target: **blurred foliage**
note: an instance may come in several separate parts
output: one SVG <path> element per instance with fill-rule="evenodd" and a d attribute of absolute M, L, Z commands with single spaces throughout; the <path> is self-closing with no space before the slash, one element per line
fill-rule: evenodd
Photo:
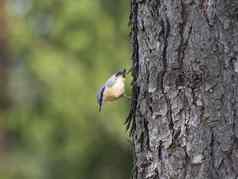
<path fill-rule="evenodd" d="M 98 113 L 98 107 L 96 103 L 96 92 L 99 87 L 111 74 L 124 67 L 130 68 L 128 37 L 129 31 L 128 22 L 129 4 L 127 0 L 114 1 L 108 0 L 20 0 L 9 0 L 7 5 L 10 50 L 14 61 L 10 75 L 9 91 L 13 102 L 12 108 L 8 115 L 7 125 L 8 130 L 9 150 L 3 165 L 0 166 L 0 178 L 9 179 L 107 179 L 124 179 L 130 177 L 132 159 L 128 135 L 123 124 L 129 109 L 129 100 L 121 99 L 117 102 L 105 106 L 102 113 Z M 127 93 L 130 93 L 129 79 Z"/>

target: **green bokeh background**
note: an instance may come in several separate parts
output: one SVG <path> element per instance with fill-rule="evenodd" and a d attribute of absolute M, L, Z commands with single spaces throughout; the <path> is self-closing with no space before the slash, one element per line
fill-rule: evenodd
<path fill-rule="evenodd" d="M 12 103 L 11 109 L 7 114 L 5 125 L 8 135 L 8 149 L 4 160 L 0 161 L 0 179 L 122 179 L 131 178 L 132 160 L 129 137 L 124 125 L 129 109 L 129 101 L 123 98 L 116 102 L 104 105 L 103 112 L 99 113 L 96 101 L 96 92 L 100 86 L 111 74 L 124 67 L 130 68 L 129 29 L 128 25 L 129 9 L 129 0 L 124 0 L 8 0 L 7 5 L 8 16 L 7 21 L 9 33 L 8 37 L 10 54 L 13 62 L 9 75 L 9 92 Z M 130 79 L 127 79 L 127 93 L 130 94 Z"/>

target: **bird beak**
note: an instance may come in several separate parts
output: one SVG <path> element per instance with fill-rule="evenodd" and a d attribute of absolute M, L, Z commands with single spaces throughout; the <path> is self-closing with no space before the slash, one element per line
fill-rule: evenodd
<path fill-rule="evenodd" d="M 125 76 L 126 78 L 127 71 L 125 68 L 122 72 L 124 78 Z"/>

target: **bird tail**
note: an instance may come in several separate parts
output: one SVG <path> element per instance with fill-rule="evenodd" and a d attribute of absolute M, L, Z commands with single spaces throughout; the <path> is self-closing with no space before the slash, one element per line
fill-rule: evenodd
<path fill-rule="evenodd" d="M 101 112 L 103 104 L 101 104 L 103 103 L 99 104 L 99 112 Z"/>
<path fill-rule="evenodd" d="M 102 97 L 99 103 L 99 112 L 103 111 L 102 110 L 103 104 L 103 100 Z"/>
<path fill-rule="evenodd" d="M 103 95 L 105 88 L 105 86 L 101 87 L 101 88 L 97 94 L 97 102 L 99 106 L 99 112 L 101 112 L 103 104 Z"/>

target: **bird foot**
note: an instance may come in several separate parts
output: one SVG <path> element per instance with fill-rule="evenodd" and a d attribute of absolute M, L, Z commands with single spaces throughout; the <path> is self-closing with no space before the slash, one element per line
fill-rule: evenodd
<path fill-rule="evenodd" d="M 132 100 L 137 101 L 134 99 L 130 96 L 128 96 L 124 94 L 123 97 L 124 97 L 129 100 Z"/>

